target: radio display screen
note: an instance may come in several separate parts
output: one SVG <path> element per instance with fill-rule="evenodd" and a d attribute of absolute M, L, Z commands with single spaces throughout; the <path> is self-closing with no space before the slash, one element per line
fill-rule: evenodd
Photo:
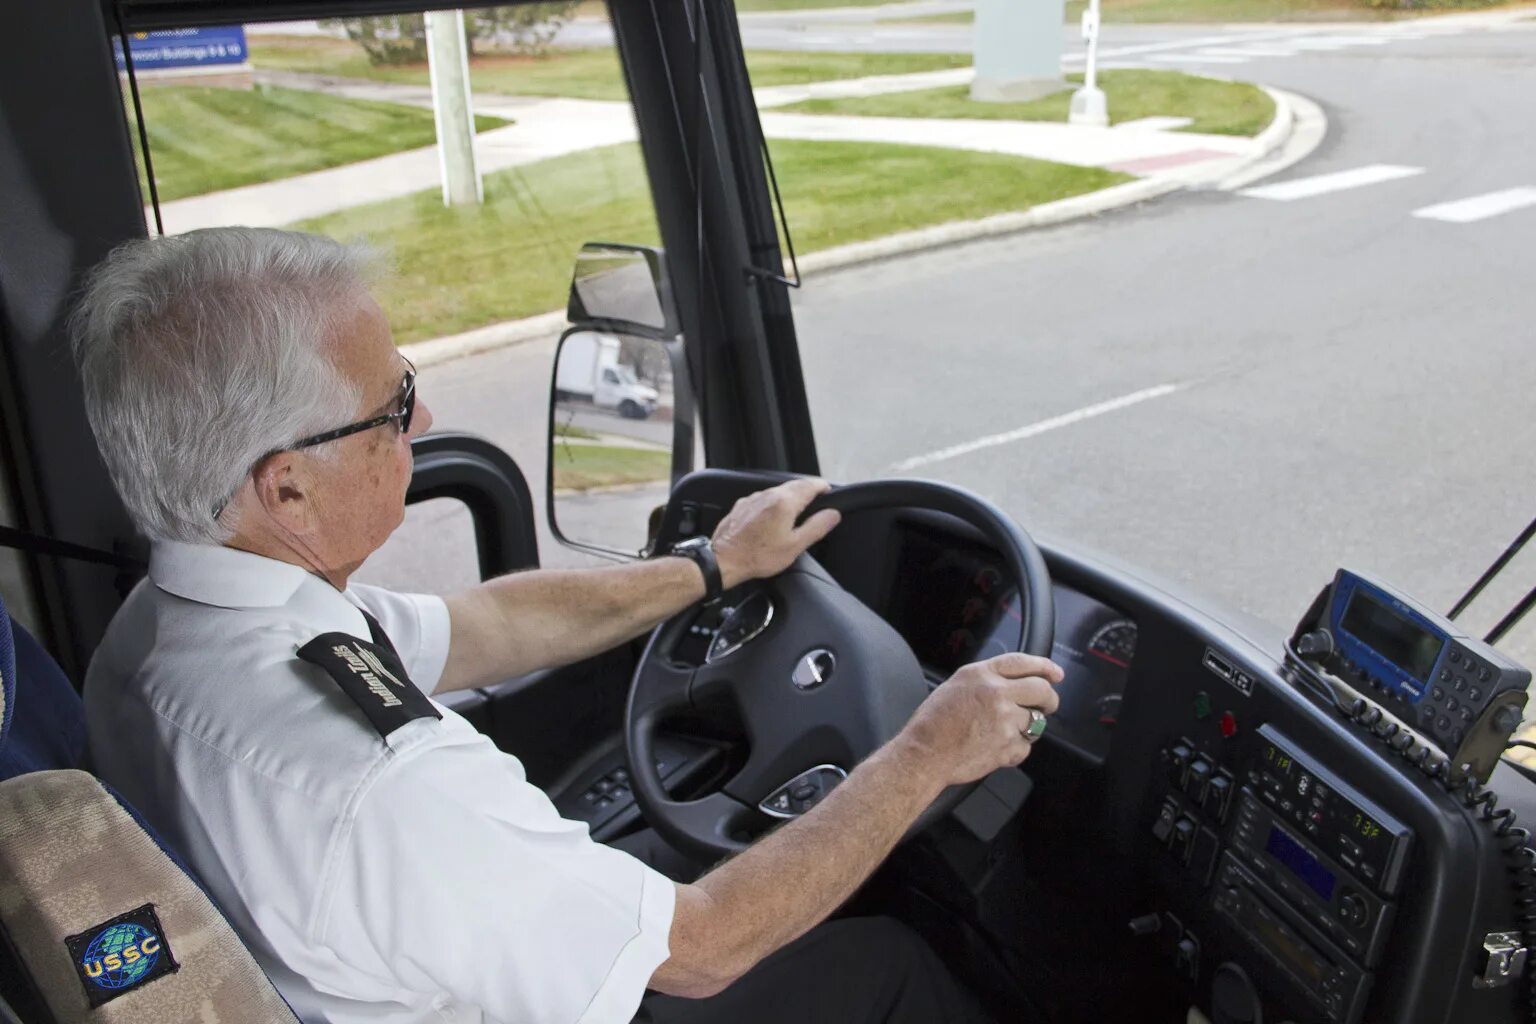
<path fill-rule="evenodd" d="M 1356 590 L 1351 597 L 1341 621 L 1342 628 L 1420 682 L 1427 682 L 1444 644 L 1443 639 L 1387 606 L 1364 591 Z"/>
<path fill-rule="evenodd" d="M 1279 827 L 1271 826 L 1265 851 L 1286 867 L 1300 879 L 1311 887 L 1325 901 L 1331 901 L 1337 881 L 1336 876 L 1304 847 Z"/>

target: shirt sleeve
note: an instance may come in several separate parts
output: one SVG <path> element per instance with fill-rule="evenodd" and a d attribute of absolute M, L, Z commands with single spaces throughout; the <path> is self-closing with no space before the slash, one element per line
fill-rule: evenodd
<path fill-rule="evenodd" d="M 400 593 L 369 585 L 354 584 L 347 589 L 352 596 L 377 619 L 395 647 L 411 679 L 423 693 L 430 695 L 437 689 L 447 660 L 451 637 L 450 617 L 445 601 L 436 595 Z"/>
<path fill-rule="evenodd" d="M 584 824 L 563 820 L 545 794 L 526 782 L 520 763 L 476 734 L 395 759 L 358 804 L 321 939 L 341 959 L 359 956 L 415 991 L 481 1009 L 489 1019 L 530 1024 L 623 1024 L 633 1019 L 653 971 L 666 960 L 675 896 L 674 883 L 624 852 L 593 842 Z"/>

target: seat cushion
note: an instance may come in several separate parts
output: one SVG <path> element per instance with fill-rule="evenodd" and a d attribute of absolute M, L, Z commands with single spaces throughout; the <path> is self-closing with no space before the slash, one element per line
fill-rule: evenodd
<path fill-rule="evenodd" d="M 57 1023 L 252 1024 L 297 1020 L 202 890 L 164 854 L 157 843 L 97 779 L 79 770 L 38 772 L 0 782 L 0 926 Z"/>

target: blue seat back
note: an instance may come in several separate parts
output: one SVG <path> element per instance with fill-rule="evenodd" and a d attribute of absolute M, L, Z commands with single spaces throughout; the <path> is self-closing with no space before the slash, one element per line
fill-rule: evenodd
<path fill-rule="evenodd" d="M 54 660 L 25 628 L 12 621 L 0 598 L 0 781 L 30 772 L 83 767 L 85 752 L 85 727 L 83 705 L 78 694 Z M 26 679 L 25 687 L 17 685 L 20 679 Z"/>

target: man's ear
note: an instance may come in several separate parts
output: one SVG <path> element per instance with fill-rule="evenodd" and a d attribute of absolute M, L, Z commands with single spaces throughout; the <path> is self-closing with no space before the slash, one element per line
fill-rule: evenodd
<path fill-rule="evenodd" d="M 300 453 L 286 451 L 271 454 L 258 463 L 252 474 L 255 496 L 273 522 L 288 533 L 295 535 L 307 535 L 315 529 L 314 481 L 308 471 L 308 461 Z"/>

